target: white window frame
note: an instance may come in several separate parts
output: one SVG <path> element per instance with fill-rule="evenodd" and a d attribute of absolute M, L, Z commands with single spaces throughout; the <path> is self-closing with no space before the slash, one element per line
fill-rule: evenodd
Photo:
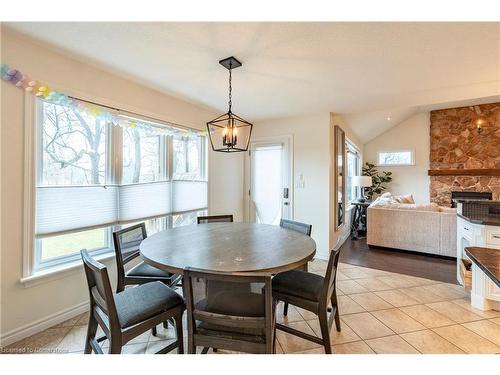
<path fill-rule="evenodd" d="M 415 164 L 415 150 L 413 149 L 391 149 L 387 150 L 381 150 L 377 151 L 377 162 L 376 166 L 385 167 L 389 167 L 410 166 L 414 166 Z M 411 162 L 409 163 L 387 164 L 379 163 L 380 159 L 380 154 L 385 153 L 398 153 L 401 152 L 410 152 L 411 154 Z"/>
<path fill-rule="evenodd" d="M 351 141 L 347 138 L 346 139 L 346 178 L 347 176 L 347 153 L 349 153 L 349 148 L 355 149 L 354 150 L 358 157 L 358 161 L 357 170 L 355 171 L 355 175 L 361 175 L 362 167 L 363 165 L 362 160 L 362 156 L 361 152 L 357 146 Z M 357 187 L 356 189 L 355 187 L 355 195 L 351 200 L 346 203 L 348 209 L 352 207 L 350 203 L 351 203 L 357 200 L 361 197 L 361 188 Z M 346 199 L 347 197 L 347 192 L 346 194 Z"/>
<path fill-rule="evenodd" d="M 21 282 L 26 286 L 36 285 L 44 279 L 53 277 L 52 275 L 70 271 L 79 268 L 81 262 L 79 253 L 66 255 L 43 262 L 42 267 L 36 268 L 37 262 L 41 257 L 40 240 L 36 238 L 35 229 L 36 188 L 41 176 L 41 166 L 37 164 L 42 162 L 42 158 L 37 154 L 42 151 L 37 143 L 43 139 L 37 134 L 39 110 L 38 101 L 36 97 L 29 93 L 25 93 L 24 124 L 24 189 L 23 194 L 25 202 L 23 216 L 23 261 Z M 117 126 L 106 125 L 106 184 L 117 184 L 121 183 L 122 155 L 122 128 Z M 160 139 L 160 175 L 167 181 L 172 181 L 172 149 L 171 144 L 173 136 L 162 135 Z M 119 224 L 101 228 L 106 231 L 107 247 L 93 249 L 92 254 L 100 261 L 114 256 L 112 241 L 112 232 L 123 227 Z M 207 146 L 206 138 L 201 147 L 201 162 L 202 180 L 207 181 L 207 171 L 206 167 L 208 163 Z M 176 215 L 184 213 L 173 213 L 160 217 L 160 231 L 172 227 L 171 215 Z M 134 116 L 149 122 L 154 123 L 150 118 L 139 116 Z M 206 213 L 209 207 L 205 207 L 195 211 Z M 147 217 L 140 221 L 148 221 Z"/>

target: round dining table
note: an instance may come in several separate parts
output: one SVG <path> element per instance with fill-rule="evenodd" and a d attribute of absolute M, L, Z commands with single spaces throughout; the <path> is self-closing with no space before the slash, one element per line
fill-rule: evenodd
<path fill-rule="evenodd" d="M 312 238 L 299 232 L 273 225 L 250 223 L 209 223 L 189 225 L 161 231 L 146 238 L 140 245 L 140 255 L 145 262 L 152 266 L 172 273 L 183 274 L 185 269 L 190 268 L 230 273 L 247 272 L 261 272 L 274 274 L 298 268 L 305 265 L 315 256 L 316 244 Z"/>

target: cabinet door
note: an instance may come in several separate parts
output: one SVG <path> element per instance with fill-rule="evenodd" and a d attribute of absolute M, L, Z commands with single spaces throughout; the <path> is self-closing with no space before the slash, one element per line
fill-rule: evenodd
<path fill-rule="evenodd" d="M 485 288 L 486 295 L 486 299 L 494 300 L 496 301 L 500 301 L 500 289 L 493 281 L 488 278 L 487 277 Z"/>

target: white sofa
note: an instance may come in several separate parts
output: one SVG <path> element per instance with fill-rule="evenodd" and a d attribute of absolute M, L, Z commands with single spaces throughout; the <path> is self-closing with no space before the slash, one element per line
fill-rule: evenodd
<path fill-rule="evenodd" d="M 367 213 L 367 244 L 371 246 L 377 246 L 425 253 L 451 257 L 456 257 L 456 224 L 457 216 L 455 210 L 432 205 L 419 206 L 412 204 L 392 204 L 387 207 L 377 206 L 369 207 Z"/>

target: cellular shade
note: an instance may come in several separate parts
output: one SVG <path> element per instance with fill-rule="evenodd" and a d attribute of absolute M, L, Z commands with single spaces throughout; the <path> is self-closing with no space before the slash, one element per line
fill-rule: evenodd
<path fill-rule="evenodd" d="M 180 212 L 206 208 L 207 206 L 207 181 L 173 181 L 172 186 L 172 208 L 173 212 Z"/>
<path fill-rule="evenodd" d="M 37 187 L 36 192 L 36 236 L 42 236 L 53 235 L 64 232 L 139 220 L 152 217 L 167 215 L 173 212 L 177 213 L 207 208 L 207 181 L 165 181 L 117 186 L 65 187 Z"/>
<path fill-rule="evenodd" d="M 111 224 L 116 221 L 118 205 L 118 187 L 89 186 L 85 187 L 77 186 L 66 186 L 64 187 L 37 187 L 36 192 L 36 234 L 37 236 L 68 231 L 76 229 L 102 225 Z"/>

